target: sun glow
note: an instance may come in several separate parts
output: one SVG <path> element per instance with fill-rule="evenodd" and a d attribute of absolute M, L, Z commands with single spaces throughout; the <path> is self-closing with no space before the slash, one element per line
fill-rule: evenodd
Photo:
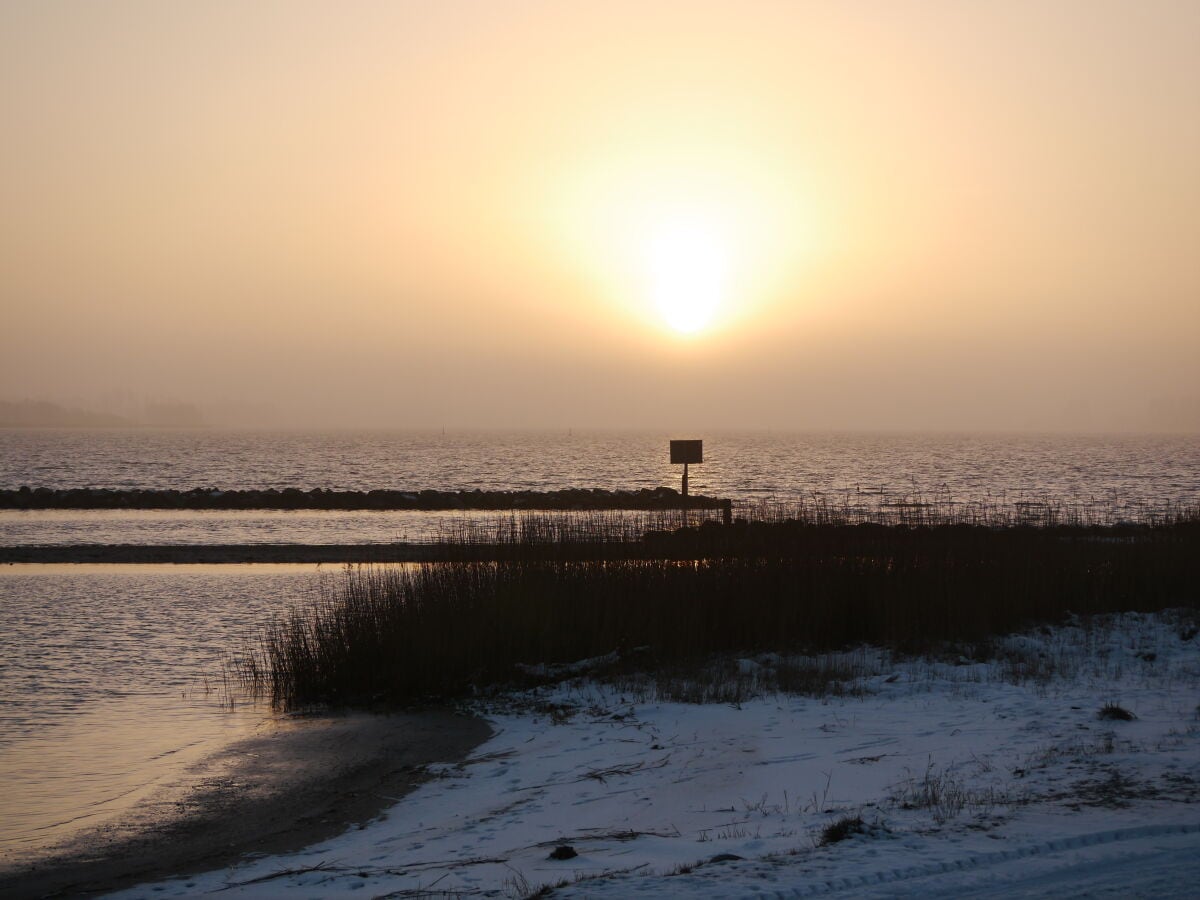
<path fill-rule="evenodd" d="M 794 283 L 798 267 L 815 246 L 812 193 L 790 160 L 787 179 L 778 175 L 782 165 L 770 155 L 706 139 L 704 135 L 677 134 L 673 137 L 641 135 L 620 149 L 608 147 L 591 159 L 575 160 L 561 170 L 548 225 L 571 268 L 587 282 L 593 295 L 625 313 L 628 321 L 683 340 L 708 337 L 763 316 L 768 306 L 780 302 L 782 283 Z"/>
<path fill-rule="evenodd" d="M 731 243 L 718 224 L 695 215 L 668 219 L 656 224 L 647 237 L 645 251 L 646 292 L 656 311 L 672 329 L 685 334 L 697 333 L 711 323 L 720 306 L 728 300 Z"/>

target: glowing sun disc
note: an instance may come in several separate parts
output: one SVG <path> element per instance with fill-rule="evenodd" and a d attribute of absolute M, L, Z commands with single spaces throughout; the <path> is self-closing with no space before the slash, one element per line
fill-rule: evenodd
<path fill-rule="evenodd" d="M 649 236 L 645 249 L 648 298 L 668 326 L 681 333 L 688 334 L 698 332 L 711 323 L 728 291 L 729 267 L 729 242 L 715 224 L 696 218 L 685 218 L 660 223 Z"/>

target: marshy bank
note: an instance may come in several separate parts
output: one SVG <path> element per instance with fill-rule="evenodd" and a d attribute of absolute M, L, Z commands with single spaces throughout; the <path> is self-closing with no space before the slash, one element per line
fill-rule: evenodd
<path fill-rule="evenodd" d="M 1144 521 L 1099 524 L 1082 513 L 1043 505 L 1034 523 L 1028 509 L 936 517 L 931 506 L 909 506 L 896 513 L 919 521 L 849 523 L 825 506 L 801 515 L 779 508 L 755 521 L 681 528 L 645 534 L 635 552 L 580 559 L 580 546 L 630 549 L 625 531 L 532 519 L 460 535 L 465 554 L 474 541 L 505 549 L 492 560 L 351 569 L 321 600 L 278 619 L 231 661 L 240 683 L 285 708 L 314 703 L 408 702 L 459 697 L 497 686 L 527 683 L 538 668 L 598 657 L 645 669 L 701 664 L 715 653 L 819 652 L 868 643 L 914 652 L 948 641 L 969 645 L 1032 623 L 1054 623 L 1076 614 L 1197 606 L 1200 513 L 1187 509 Z"/>

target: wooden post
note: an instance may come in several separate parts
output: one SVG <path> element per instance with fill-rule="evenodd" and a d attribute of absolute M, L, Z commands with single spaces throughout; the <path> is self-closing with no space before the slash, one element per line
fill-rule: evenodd
<path fill-rule="evenodd" d="M 670 443 L 670 450 L 671 464 L 683 464 L 681 505 L 686 511 L 689 494 L 689 463 L 699 463 L 703 462 L 702 440 L 693 439 L 681 440 L 672 439 Z"/>

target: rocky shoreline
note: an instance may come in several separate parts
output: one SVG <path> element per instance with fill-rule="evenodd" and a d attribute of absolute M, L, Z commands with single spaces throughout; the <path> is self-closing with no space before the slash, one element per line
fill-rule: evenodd
<path fill-rule="evenodd" d="M 544 510 L 548 511 L 722 509 L 728 501 L 717 498 L 693 495 L 685 498 L 672 487 L 645 488 L 633 491 L 577 488 L 552 491 L 449 491 L 429 490 L 411 491 L 391 490 L 345 491 L 294 488 L 257 490 L 225 490 L 214 488 L 195 488 L 187 490 L 131 490 L 92 488 L 57 489 L 24 487 L 0 490 L 0 509 L 32 510 L 47 509 L 207 509 L 230 510 L 283 509 L 360 510 Z"/>

